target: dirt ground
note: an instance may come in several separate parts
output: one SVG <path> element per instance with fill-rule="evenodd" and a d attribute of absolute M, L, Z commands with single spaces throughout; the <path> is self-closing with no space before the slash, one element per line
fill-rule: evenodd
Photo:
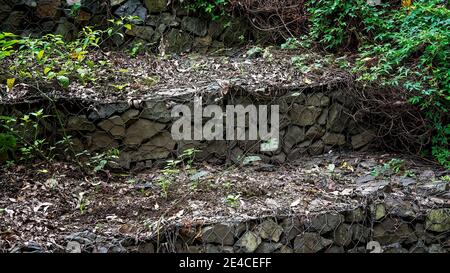
<path fill-rule="evenodd" d="M 351 78 L 349 73 L 339 68 L 340 61 L 331 56 L 321 56 L 313 53 L 296 50 L 281 50 L 273 48 L 268 48 L 261 52 L 249 56 L 247 48 L 227 50 L 216 54 L 202 55 L 197 54 L 157 56 L 153 55 L 144 55 L 137 58 L 131 58 L 123 53 L 111 52 L 97 52 L 86 56 L 97 64 L 108 59 L 108 63 L 95 69 L 91 77 L 96 80 L 83 85 L 73 81 L 67 89 L 63 89 L 55 82 L 44 82 L 34 79 L 29 79 L 25 82 L 19 82 L 14 88 L 14 92 L 6 92 L 6 85 L 0 85 L 0 103 L 7 103 L 21 102 L 38 97 L 47 96 L 57 98 L 73 98 L 98 101 L 103 103 L 123 100 L 144 99 L 167 95 L 174 96 L 188 93 L 207 92 L 227 92 L 229 86 L 239 86 L 245 88 L 248 92 L 265 90 L 274 87 L 278 89 L 304 88 L 317 85 L 323 85 L 327 83 L 348 82 Z M 6 62 L 0 65 L 0 71 L 6 71 L 9 64 Z"/>

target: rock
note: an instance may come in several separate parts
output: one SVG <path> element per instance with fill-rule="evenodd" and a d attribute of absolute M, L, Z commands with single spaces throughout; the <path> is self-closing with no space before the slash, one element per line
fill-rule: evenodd
<path fill-rule="evenodd" d="M 69 241 L 73 241 L 77 242 L 81 244 L 87 245 L 92 244 L 96 241 L 97 237 L 97 235 L 96 234 L 89 231 L 81 231 L 83 232 L 79 232 L 73 233 L 65 237 L 65 240 Z"/>
<path fill-rule="evenodd" d="M 417 193 L 421 194 L 422 195 L 442 195 L 449 192 L 450 187 L 450 183 L 441 181 L 436 181 L 432 182 L 429 182 L 424 184 L 417 187 Z"/>
<path fill-rule="evenodd" d="M 348 119 L 348 115 L 345 113 L 344 108 L 341 104 L 335 103 L 334 102 L 329 109 L 328 113 L 328 117 L 327 121 L 326 128 L 332 131 L 333 132 L 342 133 L 344 130 L 346 126 Z"/>
<path fill-rule="evenodd" d="M 336 229 L 340 224 L 344 222 L 344 216 L 340 214 L 334 213 L 324 213 L 326 214 L 321 214 L 316 216 L 311 219 L 311 228 L 320 233 L 320 234 L 324 234 L 331 231 Z"/>
<path fill-rule="evenodd" d="M 126 34 L 132 36 L 137 37 L 150 42 L 154 41 L 153 38 L 155 33 L 154 29 L 150 26 L 145 26 L 133 25 L 131 29 L 127 29 L 126 32 Z"/>
<path fill-rule="evenodd" d="M 0 31 L 6 31 L 12 33 L 16 33 L 22 29 L 21 26 L 22 23 L 26 17 L 25 18 L 25 13 L 22 11 L 12 11 L 7 15 L 9 15 L 0 25 Z"/>
<path fill-rule="evenodd" d="M 191 50 L 193 43 L 193 37 L 187 33 L 179 30 L 177 29 L 171 29 L 171 31 L 166 35 L 167 51 L 170 52 L 174 52 L 178 53 L 183 52 L 187 52 Z"/>
<path fill-rule="evenodd" d="M 408 177 L 401 177 L 398 179 L 398 183 L 403 187 L 408 187 L 414 185 L 418 184 L 417 183 L 416 179 L 415 179 Z"/>
<path fill-rule="evenodd" d="M 12 6 L 8 4 L 8 1 L 6 0 L 0 0 L 0 22 L 3 22 L 9 15 L 12 10 Z"/>
<path fill-rule="evenodd" d="M 334 243 L 335 243 L 339 246 L 348 246 L 352 241 L 353 235 L 353 231 L 352 226 L 346 224 L 342 224 L 333 232 L 334 238 Z"/>
<path fill-rule="evenodd" d="M 313 144 L 308 147 L 309 154 L 314 156 L 315 155 L 319 155 L 323 153 L 325 145 L 324 144 L 322 140 L 320 140 L 313 143 Z"/>
<path fill-rule="evenodd" d="M 424 170 L 419 176 L 419 181 L 424 182 L 433 182 L 435 179 L 435 175 L 434 171 L 430 170 Z"/>
<path fill-rule="evenodd" d="M 430 231 L 437 232 L 446 232 L 450 231 L 450 208 L 443 208 L 439 209 L 434 209 L 429 211 L 426 217 L 425 228 Z"/>
<path fill-rule="evenodd" d="M 112 7 L 117 6 L 121 4 L 127 0 L 111 0 L 110 4 L 111 4 Z"/>
<path fill-rule="evenodd" d="M 169 132 L 164 132 L 157 135 L 152 138 L 147 142 L 141 145 L 139 149 L 131 154 L 131 160 L 134 162 L 155 159 L 164 159 L 168 157 L 174 150 L 176 142 L 172 138 Z"/>
<path fill-rule="evenodd" d="M 149 243 L 144 243 L 139 245 L 138 248 L 138 252 L 141 253 L 155 253 L 155 249 L 153 243 L 147 242 Z"/>
<path fill-rule="evenodd" d="M 281 164 L 285 162 L 286 160 L 286 154 L 282 152 L 278 154 L 273 156 L 270 158 L 270 162 L 274 163 L 275 164 Z"/>
<path fill-rule="evenodd" d="M 431 245 L 428 249 L 428 253 L 447 253 L 447 252 L 441 245 L 437 244 L 435 244 Z"/>
<path fill-rule="evenodd" d="M 135 16 L 139 17 L 144 22 L 147 14 L 147 9 L 143 6 L 139 0 L 129 0 L 126 2 L 117 9 L 114 14 L 117 16 L 122 17 L 131 16 Z"/>
<path fill-rule="evenodd" d="M 370 234 L 371 230 L 367 227 L 361 224 L 354 224 L 356 225 L 352 225 L 352 240 L 356 243 L 363 242 L 361 243 L 366 243 L 369 239 Z"/>
<path fill-rule="evenodd" d="M 161 101 L 146 101 L 145 104 L 144 109 L 139 117 L 143 118 L 156 121 L 163 122 L 163 123 L 171 121 L 171 114 L 166 105 L 165 102 Z"/>
<path fill-rule="evenodd" d="M 314 125 L 317 119 L 320 115 L 322 111 L 322 109 L 318 107 L 311 106 L 307 106 L 296 104 L 294 104 L 289 112 L 289 116 L 293 123 L 294 123 L 300 126 L 307 126 Z"/>
<path fill-rule="evenodd" d="M 416 244 L 412 246 L 409 250 L 410 253 L 427 253 L 428 251 L 428 246 L 427 248 L 423 241 L 419 240 Z"/>
<path fill-rule="evenodd" d="M 126 137 L 124 143 L 129 146 L 140 145 L 144 140 L 149 139 L 157 134 L 163 130 L 166 125 L 165 124 L 147 120 L 143 119 L 139 119 L 128 128 L 126 132 Z"/>
<path fill-rule="evenodd" d="M 389 184 L 389 181 L 383 180 L 379 180 L 381 181 L 373 181 L 362 184 L 357 187 L 356 190 L 358 192 L 362 195 L 365 196 L 371 195 L 375 195 L 379 193 L 390 192 L 391 188 Z"/>
<path fill-rule="evenodd" d="M 347 253 L 367 253 L 366 248 L 364 247 L 355 247 L 353 248 L 348 250 Z"/>
<path fill-rule="evenodd" d="M 205 253 L 234 253 L 234 251 L 233 247 L 227 246 L 220 246 L 209 244 L 207 244 L 205 248 Z"/>
<path fill-rule="evenodd" d="M 202 37 L 207 35 L 208 30 L 208 26 L 206 21 L 202 19 L 195 17 L 190 17 L 186 16 L 185 18 L 184 16 L 181 22 L 181 28 L 186 31 Z"/>
<path fill-rule="evenodd" d="M 221 20 L 218 21 L 216 20 L 210 22 L 208 30 L 208 35 L 214 40 L 218 40 L 221 35 L 226 28 L 226 23 Z"/>
<path fill-rule="evenodd" d="M 324 251 L 326 252 L 324 253 L 345 253 L 345 251 L 343 247 L 341 246 L 332 246 Z"/>
<path fill-rule="evenodd" d="M 150 13 L 159 13 L 167 10 L 168 0 L 144 0 L 145 5 Z"/>
<path fill-rule="evenodd" d="M 89 120 L 95 121 L 99 119 L 103 119 L 108 118 L 114 114 L 117 113 L 121 113 L 127 110 L 128 110 L 129 106 L 128 103 L 108 103 L 110 104 L 101 105 L 94 111 L 89 114 L 88 117 Z"/>
<path fill-rule="evenodd" d="M 248 253 L 253 253 L 258 247 L 261 243 L 261 238 L 255 233 L 251 231 L 247 231 L 237 242 L 234 247 L 236 247 L 243 252 Z"/>
<path fill-rule="evenodd" d="M 294 125 L 291 125 L 287 130 L 284 139 L 283 147 L 285 151 L 285 152 L 287 152 L 291 151 L 292 147 L 298 143 L 303 141 L 305 137 L 304 136 L 304 132 L 302 128 Z"/>
<path fill-rule="evenodd" d="M 416 218 L 419 212 L 419 209 L 416 204 L 410 201 L 405 201 L 400 198 L 393 196 L 387 196 L 384 201 L 386 209 L 389 213 L 391 215 L 406 219 L 412 220 Z"/>
<path fill-rule="evenodd" d="M 322 93 L 318 93 L 312 95 L 307 98 L 306 103 L 308 106 L 312 106 L 321 107 L 328 106 L 330 102 L 330 98 Z"/>
<path fill-rule="evenodd" d="M 379 203 L 375 204 L 372 204 L 370 207 L 371 213 L 374 220 L 376 221 L 380 220 L 386 216 L 386 209 L 383 203 Z"/>
<path fill-rule="evenodd" d="M 263 239 L 269 240 L 271 241 L 278 242 L 280 239 L 280 237 L 283 232 L 283 228 L 273 221 L 274 220 L 269 219 L 261 223 L 257 228 L 259 236 Z"/>
<path fill-rule="evenodd" d="M 318 117 L 317 122 L 318 124 L 324 126 L 322 125 L 326 125 L 328 116 L 328 109 L 326 108 L 325 107 L 322 111 L 321 115 Z"/>
<path fill-rule="evenodd" d="M 54 18 L 62 7 L 61 6 L 61 0 L 40 0 L 36 8 L 36 15 L 40 18 Z"/>
<path fill-rule="evenodd" d="M 208 141 L 208 145 L 206 148 L 207 152 L 210 154 L 214 155 L 215 157 L 222 158 L 226 156 L 227 150 L 228 148 L 226 142 L 222 141 Z"/>
<path fill-rule="evenodd" d="M 91 132 L 95 131 L 96 127 L 93 123 L 89 121 L 85 115 L 82 115 L 78 116 L 73 116 L 69 117 L 66 126 L 67 130 L 83 131 L 87 131 Z"/>
<path fill-rule="evenodd" d="M 203 37 L 196 37 L 193 44 L 193 47 L 198 50 L 203 50 L 205 53 L 211 45 L 212 43 L 212 39 L 210 36 L 207 36 Z"/>
<path fill-rule="evenodd" d="M 381 223 L 374 225 L 373 232 L 373 240 L 378 241 L 382 245 L 387 245 L 395 243 L 405 243 L 409 244 L 413 243 L 417 241 L 417 237 L 414 232 L 408 224 L 398 219 L 386 218 Z"/>
<path fill-rule="evenodd" d="M 373 132 L 365 130 L 365 131 L 361 133 L 351 137 L 351 142 L 353 149 L 358 149 L 365 146 L 371 142 L 374 138 L 375 136 Z"/>
<path fill-rule="evenodd" d="M 283 229 L 283 233 L 282 235 L 281 242 L 284 244 L 289 244 L 292 239 L 293 239 L 299 234 L 303 231 L 303 225 L 300 220 L 299 218 L 295 217 L 296 218 L 288 217 L 284 219 L 283 220 L 281 224 L 281 225 Z"/>
<path fill-rule="evenodd" d="M 92 253 L 108 253 L 108 249 L 106 247 L 102 246 L 94 246 L 94 249 L 93 247 Z"/>
<path fill-rule="evenodd" d="M 116 141 L 110 137 L 108 133 L 101 131 L 97 131 L 87 137 L 90 139 L 90 145 L 89 145 L 93 151 L 100 150 L 104 150 L 118 147 L 118 145 L 117 141 Z"/>
<path fill-rule="evenodd" d="M 247 40 L 241 38 L 243 37 L 245 38 L 249 36 L 250 31 L 248 26 L 246 23 L 246 19 L 242 18 L 243 19 L 234 18 L 236 19 L 232 20 L 228 23 L 219 40 L 224 43 L 225 46 L 235 46 L 244 44 Z"/>
<path fill-rule="evenodd" d="M 410 252 L 406 249 L 402 247 L 400 243 L 396 243 L 383 247 L 383 253 L 408 253 Z"/>
<path fill-rule="evenodd" d="M 81 253 L 81 246 L 79 242 L 73 241 L 69 241 L 67 244 L 66 249 L 66 253 Z"/>
<path fill-rule="evenodd" d="M 346 212 L 345 217 L 345 221 L 351 223 L 363 222 L 366 218 L 366 216 L 365 211 L 361 208 L 356 208 L 356 209 Z"/>
<path fill-rule="evenodd" d="M 63 39 L 69 40 L 73 39 L 75 36 L 77 31 L 78 31 L 76 26 L 71 22 L 66 19 L 68 18 L 61 18 L 61 19 L 59 22 L 54 34 L 56 35 L 60 35 L 65 38 Z"/>
<path fill-rule="evenodd" d="M 178 27 L 180 24 L 180 20 L 174 15 L 170 13 L 164 12 L 166 13 L 162 13 L 159 17 L 161 24 L 163 24 L 169 27 Z"/>
<path fill-rule="evenodd" d="M 137 119 L 139 116 L 139 111 L 135 109 L 130 109 L 121 115 L 121 117 L 124 123 L 126 124 L 130 121 Z"/>
<path fill-rule="evenodd" d="M 307 232 L 305 233 L 297 236 L 294 241 L 294 252 L 297 253 L 315 253 L 332 244 L 333 242 L 334 241 L 321 237 L 319 234 L 315 233 Z"/>
<path fill-rule="evenodd" d="M 308 129 L 305 135 L 305 138 L 309 140 L 313 140 L 320 139 L 325 133 L 325 129 L 318 125 L 314 125 Z"/>
<path fill-rule="evenodd" d="M 281 246 L 279 250 L 275 251 L 275 253 L 293 253 L 294 251 L 293 249 L 288 246 L 284 245 L 282 246 Z"/>
<path fill-rule="evenodd" d="M 98 124 L 99 127 L 112 135 L 114 139 L 120 139 L 124 137 L 125 137 L 125 124 L 121 117 L 119 116 L 114 116 L 102 121 Z"/>
<path fill-rule="evenodd" d="M 333 145 L 340 146 L 345 144 L 346 143 L 345 136 L 341 134 L 331 133 L 326 133 L 322 138 L 323 142 L 327 145 Z"/>
<path fill-rule="evenodd" d="M 208 243 L 217 243 L 223 245 L 227 245 L 229 246 L 234 244 L 234 231 L 235 233 L 234 226 L 233 226 L 229 224 L 216 224 L 213 226 L 209 226 L 202 229 L 202 241 Z"/>
<path fill-rule="evenodd" d="M 359 184 L 370 182 L 374 181 L 376 177 L 369 174 L 367 175 L 361 176 L 356 179 L 356 183 Z"/>
<path fill-rule="evenodd" d="M 272 253 L 281 248 L 282 246 L 282 244 L 280 243 L 274 243 L 266 242 L 262 242 L 255 251 L 255 253 Z"/>

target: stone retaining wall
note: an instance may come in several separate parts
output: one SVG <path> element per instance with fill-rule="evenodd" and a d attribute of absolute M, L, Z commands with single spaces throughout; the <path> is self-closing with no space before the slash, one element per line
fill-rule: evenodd
<path fill-rule="evenodd" d="M 157 229 L 155 237 L 145 242 L 136 242 L 133 238 L 123 239 L 119 242 L 104 242 L 102 238 L 88 232 L 83 232 L 72 234 L 66 237 L 66 252 L 142 252 L 146 253 L 163 252 L 202 253 L 314 253 L 318 252 L 333 253 L 381 253 L 448 253 L 450 249 L 450 210 L 445 208 L 433 209 L 426 212 L 418 212 L 410 205 L 393 207 L 391 203 L 377 203 L 341 212 L 331 212 L 306 216 L 270 217 L 240 222 L 226 222 L 195 226 L 182 224 L 175 226 Z"/>
<path fill-rule="evenodd" d="M 118 46 L 129 44 L 130 40 L 141 43 L 144 48 L 164 48 L 166 52 L 204 51 L 243 43 L 249 36 L 249 29 L 245 22 L 238 18 L 232 18 L 213 20 L 204 15 L 200 15 L 196 12 L 189 11 L 176 1 L 160 0 L 67 0 L 0 0 L 0 31 L 10 32 L 25 35 L 40 35 L 50 33 L 62 35 L 67 39 L 74 39 L 83 26 L 108 26 L 107 18 L 113 16 L 117 17 L 138 16 L 143 22 L 136 23 L 133 28 L 122 33 L 124 36 L 116 35 L 112 37 L 113 45 Z M 81 8 L 73 8 L 79 4 Z M 165 43 L 160 45 L 161 40 Z"/>
<path fill-rule="evenodd" d="M 351 102 L 346 100 L 342 90 L 323 90 L 319 88 L 309 93 L 290 91 L 283 95 L 264 94 L 237 92 L 223 96 L 212 92 L 203 97 L 203 106 L 214 104 L 225 110 L 225 105 L 278 105 L 280 114 L 280 143 L 275 151 L 266 152 L 260 150 L 262 142 L 257 140 L 246 141 L 240 140 L 180 141 L 172 140 L 171 127 L 176 118 L 171 118 L 171 110 L 174 105 L 181 104 L 193 106 L 193 97 L 170 97 L 140 101 L 111 103 L 73 110 L 65 113 L 66 119 L 65 129 L 73 138 L 74 145 L 77 151 L 88 150 L 94 152 L 100 152 L 115 148 L 120 150 L 119 165 L 123 168 L 129 168 L 134 166 L 149 167 L 168 158 L 175 157 L 188 148 L 195 148 L 200 151 L 195 158 L 213 163 L 240 162 L 247 156 L 258 155 L 264 161 L 280 164 L 304 155 L 318 155 L 332 150 L 351 149 L 359 150 L 367 148 L 374 138 L 374 134 L 364 126 L 356 123 L 351 119 L 352 110 Z M 246 123 L 247 132 L 249 126 L 247 118 Z M 204 123 L 210 118 L 203 118 Z"/>

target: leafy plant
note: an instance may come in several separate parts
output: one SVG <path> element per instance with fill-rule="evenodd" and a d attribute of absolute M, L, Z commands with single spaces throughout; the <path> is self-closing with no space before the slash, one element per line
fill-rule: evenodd
<path fill-rule="evenodd" d="M 401 159 L 397 159 L 396 158 L 392 159 L 388 162 L 384 164 L 380 167 L 379 165 L 372 170 L 371 175 L 377 177 L 381 175 L 382 176 L 389 174 L 389 172 L 396 174 L 398 174 L 403 171 L 405 172 L 403 176 L 410 176 L 412 172 L 406 172 L 405 167 L 405 161 Z"/>
<path fill-rule="evenodd" d="M 42 133 L 44 128 L 41 126 L 49 116 L 44 114 L 43 109 L 26 114 L 20 117 L 8 116 L 0 116 L 0 154 L 7 154 L 6 158 L 27 161 L 37 157 L 46 160 L 51 160 L 55 155 L 54 151 L 57 147 L 49 145 L 50 144 Z M 18 150 L 20 156 L 17 159 L 15 153 Z M 63 142 L 59 142 L 55 145 L 63 145 Z"/>
<path fill-rule="evenodd" d="M 114 148 L 102 153 L 98 153 L 93 156 L 90 159 L 90 163 L 87 165 L 93 166 L 93 171 L 96 173 L 100 171 L 104 170 L 108 163 L 113 162 L 119 158 L 120 151 L 118 149 Z"/>
<path fill-rule="evenodd" d="M 136 21 L 136 16 L 129 16 L 118 19 L 110 20 L 110 26 L 103 30 L 84 27 L 76 39 L 69 41 L 65 41 L 61 35 L 48 34 L 40 38 L 24 37 L 19 39 L 14 34 L 6 33 L 0 33 L 0 59 L 8 58 L 10 62 L 8 71 L 4 71 L 8 74 L 8 80 L 32 82 L 30 81 L 43 82 L 55 82 L 65 89 L 69 87 L 71 83 L 76 81 L 84 85 L 96 82 L 95 74 L 95 70 L 109 63 L 103 60 L 93 59 L 88 54 L 91 50 L 100 48 L 100 46 L 113 37 L 117 35 L 124 37 L 120 30 L 132 28 L 132 22 Z"/>
<path fill-rule="evenodd" d="M 301 45 L 300 41 L 298 39 L 291 37 L 290 37 L 286 39 L 285 43 L 281 44 L 281 49 L 298 49 Z"/>
<path fill-rule="evenodd" d="M 227 10 L 226 8 L 229 3 L 228 0 L 190 0 L 185 2 L 184 3 L 185 7 L 189 10 L 196 12 L 196 11 L 200 11 L 206 14 L 213 20 L 217 20 L 227 15 Z"/>
<path fill-rule="evenodd" d="M 235 208 L 239 207 L 240 194 L 228 194 L 225 200 L 227 205 L 229 205 L 231 207 Z"/>
<path fill-rule="evenodd" d="M 194 148 L 190 148 L 185 150 L 179 155 L 177 159 L 173 160 L 167 160 L 166 166 L 162 171 L 162 175 L 157 179 L 157 183 L 161 189 L 161 194 L 164 198 L 168 197 L 169 188 L 172 183 L 176 180 L 179 174 L 183 171 L 186 173 L 191 173 L 196 171 L 192 167 L 192 166 L 196 153 L 200 151 Z"/>
<path fill-rule="evenodd" d="M 341 1 L 337 0 L 312 0 L 306 2 L 307 10 L 310 18 L 309 33 L 306 39 L 310 43 L 322 46 L 326 50 L 338 51 L 344 49 L 356 49 L 359 56 L 352 71 L 358 75 L 358 80 L 362 82 L 376 82 L 384 85 L 397 87 L 399 92 L 405 92 L 409 98 L 410 103 L 418 105 L 428 119 L 433 132 L 430 153 L 443 165 L 450 167 L 450 152 L 449 148 L 450 125 L 449 121 L 450 97 L 450 64 L 449 60 L 450 52 L 450 39 L 448 34 L 450 11 L 443 0 L 417 0 L 411 5 L 400 7 L 398 3 L 385 2 L 381 5 L 375 6 L 368 5 L 366 0 Z"/>

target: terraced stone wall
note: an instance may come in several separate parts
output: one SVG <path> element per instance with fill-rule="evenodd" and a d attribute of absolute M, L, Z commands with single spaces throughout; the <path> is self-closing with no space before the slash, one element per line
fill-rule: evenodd
<path fill-rule="evenodd" d="M 140 43 L 141 47 L 150 49 L 159 48 L 167 52 L 204 51 L 217 49 L 242 43 L 249 37 L 249 28 L 243 19 L 235 18 L 230 18 L 218 20 L 213 20 L 207 16 L 188 9 L 177 1 L 159 0 L 24 0 L 20 1 L 12 0 L 0 0 L 0 32 L 4 31 L 18 34 L 35 36 L 50 33 L 62 35 L 67 39 L 73 39 L 84 26 L 96 26 L 101 28 L 109 25 L 107 19 L 115 17 L 138 16 L 142 21 L 134 23 L 133 28 L 113 36 L 111 40 L 114 46 L 125 46 L 135 43 Z"/>
<path fill-rule="evenodd" d="M 136 242 L 134 238 L 126 238 L 115 242 L 86 232 L 82 232 L 66 236 L 66 251 L 70 252 L 74 250 L 86 252 L 142 252 L 146 253 L 163 252 L 202 253 L 314 253 L 318 252 L 333 253 L 448 253 L 450 249 L 450 210 L 444 208 L 421 211 L 411 204 L 401 203 L 402 204 L 389 202 L 379 202 L 345 211 L 324 213 L 307 216 L 294 216 L 270 217 L 238 222 L 225 222 L 204 225 L 192 223 L 180 224 L 170 227 L 153 226 L 155 236 L 145 241 Z"/>
<path fill-rule="evenodd" d="M 281 95 L 258 93 L 247 93 L 241 90 L 224 96 L 212 92 L 203 97 L 203 105 L 219 105 L 225 113 L 227 105 L 278 105 L 280 116 L 280 142 L 276 150 L 268 152 L 261 151 L 261 140 L 227 140 L 175 141 L 171 135 L 171 127 L 176 118 L 171 117 L 171 110 L 174 105 L 183 104 L 193 108 L 193 95 L 182 97 L 168 97 L 148 100 L 103 104 L 66 112 L 65 130 L 72 136 L 77 151 L 87 150 L 99 152 L 114 148 L 120 149 L 119 165 L 123 168 L 138 167 L 150 167 L 171 157 L 175 157 L 188 148 L 195 148 L 200 150 L 195 159 L 216 163 L 232 162 L 237 163 L 252 155 L 257 155 L 264 161 L 278 164 L 307 155 L 318 155 L 332 150 L 353 149 L 359 150 L 367 148 L 374 139 L 373 132 L 366 129 L 367 125 L 357 124 L 351 118 L 352 110 L 351 102 L 346 100 L 343 91 L 320 88 L 309 92 L 288 91 Z M 248 131 L 249 123 L 246 119 L 246 130 Z M 210 118 L 203 118 L 203 124 Z M 225 129 L 223 139 L 226 139 Z M 192 110 L 192 121 L 194 115 Z"/>

